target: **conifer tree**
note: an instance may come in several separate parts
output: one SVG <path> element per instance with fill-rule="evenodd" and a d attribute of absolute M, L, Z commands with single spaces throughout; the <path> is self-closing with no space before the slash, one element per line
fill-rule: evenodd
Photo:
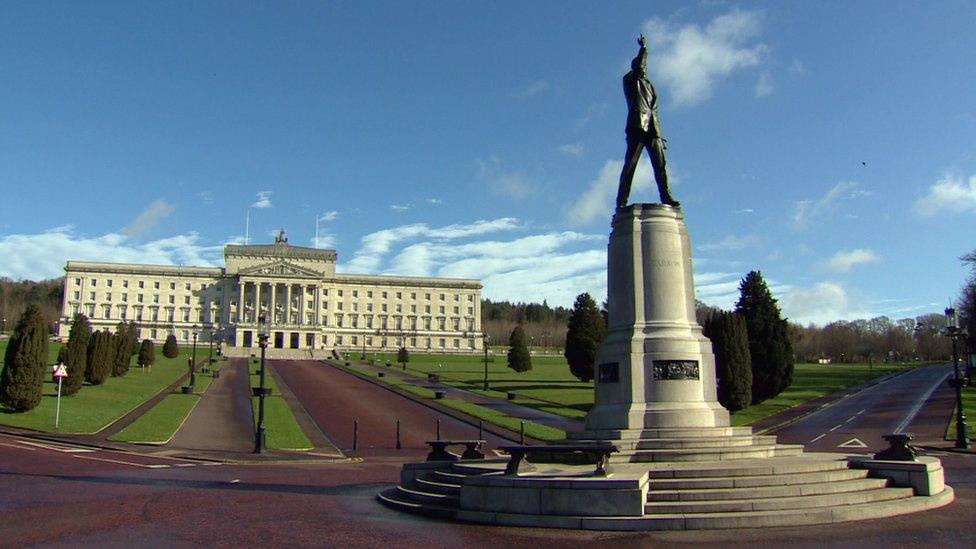
<path fill-rule="evenodd" d="M 508 367 L 517 372 L 524 372 L 532 369 L 531 359 L 531 355 L 526 344 L 524 330 L 521 324 L 517 324 L 511 333 L 509 341 L 509 349 L 507 357 L 507 363 Z"/>
<path fill-rule="evenodd" d="M 127 339 L 130 345 L 129 352 L 130 356 L 135 356 L 139 353 L 141 346 L 137 336 L 137 327 L 134 321 L 126 322 L 126 331 Z"/>
<path fill-rule="evenodd" d="M 48 357 L 47 339 L 48 335 L 48 328 L 39 308 L 33 303 L 28 305 L 8 343 L 4 358 L 4 366 L 0 376 L 0 401 L 8 408 L 17 412 L 24 412 L 33 409 L 40 403 L 43 392 L 43 383 Z"/>
<path fill-rule="evenodd" d="M 397 362 L 399 362 L 405 366 L 409 361 L 409 350 L 404 346 L 398 350 L 397 357 Z"/>
<path fill-rule="evenodd" d="M 84 380 L 87 367 L 87 353 L 88 345 L 92 335 L 92 330 L 88 318 L 83 314 L 78 313 L 74 316 L 69 333 L 69 340 L 67 346 L 67 359 L 65 363 L 68 376 L 62 380 L 62 395 L 72 395 L 78 392 L 81 388 Z"/>
<path fill-rule="evenodd" d="M 112 368 L 112 350 L 114 350 L 111 334 L 104 331 L 100 331 L 93 333 L 89 343 L 87 361 L 87 366 L 84 379 L 92 385 L 100 385 L 105 381 L 111 372 Z"/>
<path fill-rule="evenodd" d="M 592 297 L 587 293 L 582 293 L 576 299 L 568 323 L 564 355 L 568 362 L 572 374 L 583 382 L 593 380 L 596 357 L 603 339 L 605 330 L 605 324 L 600 311 Z"/>
<path fill-rule="evenodd" d="M 137 362 L 144 370 L 148 367 L 151 372 L 151 367 L 154 363 L 155 359 L 154 344 L 150 339 L 144 339 L 140 346 Z"/>
<path fill-rule="evenodd" d="M 129 338 L 129 334 L 123 325 L 120 330 L 112 336 L 112 340 L 114 351 L 111 375 L 114 377 L 123 376 L 128 372 L 131 363 L 132 357 L 130 350 L 132 346 Z"/>
<path fill-rule="evenodd" d="M 167 338 L 164 344 L 163 349 L 163 356 L 167 358 L 174 358 L 178 355 L 179 349 L 177 341 L 176 336 L 171 333 Z"/>
<path fill-rule="evenodd" d="M 735 312 L 745 319 L 748 334 L 749 348 L 752 365 L 752 404 L 760 403 L 778 394 L 792 383 L 794 362 L 792 346 L 789 338 L 788 324 L 782 317 L 776 300 L 772 296 L 760 272 L 752 271 L 740 282 L 740 295 Z"/>
<path fill-rule="evenodd" d="M 745 321 L 740 315 L 724 311 L 715 311 L 706 318 L 704 324 L 704 335 L 711 340 L 716 364 L 716 373 L 718 385 L 718 401 L 731 412 L 736 412 L 746 407 L 751 403 L 752 373 L 747 331 Z"/>

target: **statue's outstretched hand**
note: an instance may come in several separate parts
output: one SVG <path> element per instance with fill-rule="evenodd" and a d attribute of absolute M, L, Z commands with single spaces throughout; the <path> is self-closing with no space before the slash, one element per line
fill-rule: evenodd
<path fill-rule="evenodd" d="M 646 46 L 646 40 L 644 35 L 640 34 L 638 39 L 638 43 L 641 48 L 647 47 Z"/>

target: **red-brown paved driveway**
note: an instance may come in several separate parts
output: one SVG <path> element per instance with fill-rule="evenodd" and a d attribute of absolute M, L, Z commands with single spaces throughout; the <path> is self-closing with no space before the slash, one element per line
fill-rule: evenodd
<path fill-rule="evenodd" d="M 355 455 L 372 456 L 402 456 L 422 457 L 429 450 L 425 441 L 435 439 L 437 419 L 441 421 L 441 439 L 474 439 L 478 437 L 478 428 L 345 372 L 317 361 L 274 361 L 273 366 L 322 430 L 341 450 L 349 452 L 352 448 L 354 421 L 359 419 L 359 450 Z M 492 448 L 512 442 L 486 433 L 487 447 Z M 402 451 L 395 450 L 396 419 L 400 419 Z"/>

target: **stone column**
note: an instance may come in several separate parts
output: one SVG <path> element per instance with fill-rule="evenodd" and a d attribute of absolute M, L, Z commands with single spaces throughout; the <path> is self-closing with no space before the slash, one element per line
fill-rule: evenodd
<path fill-rule="evenodd" d="M 299 284 L 299 293 L 300 297 L 298 319 L 299 320 L 298 324 L 303 325 L 305 324 L 307 288 L 305 284 Z"/>
<path fill-rule="evenodd" d="M 237 324 L 243 322 L 244 301 L 245 291 L 245 281 L 239 278 L 239 298 L 237 308 Z"/>
<path fill-rule="evenodd" d="M 251 321 L 256 323 L 260 317 L 261 311 L 260 312 L 261 302 L 261 288 L 263 283 L 259 282 L 255 282 L 254 285 L 255 290 L 254 307 L 254 315 Z"/>
<path fill-rule="evenodd" d="M 695 317 L 694 287 L 690 241 L 681 210 L 658 204 L 636 204 L 616 211 L 608 247 L 608 279 L 609 321 L 605 338 L 597 357 L 595 403 L 586 419 L 586 430 L 591 431 L 638 430 L 664 428 L 722 427 L 729 425 L 729 414 L 717 401 L 714 358 L 710 341 L 704 337 Z"/>
<path fill-rule="evenodd" d="M 319 284 L 316 284 L 313 294 L 314 294 L 315 305 L 314 306 L 314 323 L 317 329 L 319 329 L 321 325 L 321 288 Z"/>
<path fill-rule="evenodd" d="M 291 310 L 292 304 L 291 295 L 292 283 L 288 282 L 285 286 L 285 313 L 284 324 L 291 324 Z"/>
<path fill-rule="evenodd" d="M 269 322 L 273 324 L 275 323 L 276 305 L 277 281 L 270 281 L 269 284 L 270 289 L 269 290 Z"/>

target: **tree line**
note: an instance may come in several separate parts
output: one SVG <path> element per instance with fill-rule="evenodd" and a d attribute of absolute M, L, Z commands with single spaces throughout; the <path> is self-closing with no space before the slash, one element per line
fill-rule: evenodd
<path fill-rule="evenodd" d="M 114 331 L 93 331 L 89 320 L 84 314 L 76 314 L 72 321 L 67 344 L 58 349 L 57 363 L 66 365 L 67 377 L 62 379 L 61 390 L 63 395 L 68 396 L 78 393 L 86 382 L 92 385 L 100 385 L 110 377 L 121 377 L 128 373 L 133 356 L 137 356 L 137 364 L 150 369 L 155 360 L 153 341 L 146 339 L 140 344 L 136 337 L 136 326 L 134 322 L 120 322 Z M 0 401 L 7 409 L 17 412 L 29 411 L 39 404 L 43 395 L 44 378 L 49 371 L 48 322 L 37 303 L 30 303 L 20 317 L 6 348 L 3 368 L 0 374 Z M 177 356 L 176 338 L 171 335 L 163 354 L 171 358 Z"/>
<path fill-rule="evenodd" d="M 9 331 L 16 325 L 27 308 L 28 304 L 35 304 L 49 331 L 53 331 L 57 321 L 60 317 L 63 299 L 64 283 L 64 278 L 36 281 L 27 280 L 15 281 L 5 277 L 0 277 L 0 320 L 3 331 Z"/>

